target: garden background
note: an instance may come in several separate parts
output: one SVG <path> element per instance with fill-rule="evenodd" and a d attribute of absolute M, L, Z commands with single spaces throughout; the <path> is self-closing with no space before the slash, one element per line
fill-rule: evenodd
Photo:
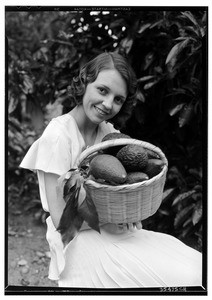
<path fill-rule="evenodd" d="M 201 252 L 206 243 L 207 209 L 207 40 L 207 8 L 178 8 L 112 7 L 108 8 L 74 7 L 61 8 L 41 7 L 21 8 L 7 7 L 5 14 L 6 44 L 6 113 L 8 117 L 7 140 L 8 160 L 7 169 L 8 203 L 9 226 L 11 220 L 18 216 L 30 216 L 31 224 L 35 223 L 45 227 L 46 214 L 41 208 L 37 179 L 34 173 L 19 168 L 20 163 L 30 146 L 42 133 L 51 118 L 67 112 L 74 105 L 69 96 L 69 88 L 71 81 L 85 62 L 103 51 L 116 51 L 127 57 L 131 63 L 136 73 L 140 90 L 134 111 L 122 132 L 134 138 L 149 142 L 160 147 L 167 157 L 169 166 L 162 204 L 156 214 L 143 222 L 144 228 L 171 234 Z M 14 237 L 15 233 L 14 226 L 10 228 L 10 236 Z"/>

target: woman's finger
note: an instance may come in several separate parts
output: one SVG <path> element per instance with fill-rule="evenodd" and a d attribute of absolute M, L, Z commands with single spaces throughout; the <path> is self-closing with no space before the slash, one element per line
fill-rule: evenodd
<path fill-rule="evenodd" d="M 138 222 L 136 222 L 135 225 L 138 230 L 142 229 L 142 222 L 140 221 Z"/>
<path fill-rule="evenodd" d="M 129 231 L 134 232 L 135 230 L 135 228 L 134 223 L 129 223 L 127 224 Z"/>
<path fill-rule="evenodd" d="M 123 223 L 118 225 L 119 229 L 120 229 L 124 232 L 126 232 L 128 229 L 128 227 L 126 223 Z"/>

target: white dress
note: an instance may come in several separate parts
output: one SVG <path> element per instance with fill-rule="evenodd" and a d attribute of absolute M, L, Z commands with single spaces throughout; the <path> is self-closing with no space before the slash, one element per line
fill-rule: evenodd
<path fill-rule="evenodd" d="M 54 226 L 50 217 L 46 219 L 47 227 L 47 232 L 46 237 L 49 244 L 51 254 L 51 258 L 49 270 L 49 278 L 53 280 L 57 280 L 60 287 L 99 288 L 126 288 L 159 287 L 202 286 L 202 257 L 201 253 L 187 246 L 177 239 L 169 235 L 142 229 L 134 232 L 110 233 L 101 227 L 101 234 L 91 229 L 85 230 L 81 230 L 78 234 L 64 249 L 60 234 Z M 27 169 L 36 170 L 38 175 L 40 194 L 42 204 L 44 211 L 49 211 L 45 191 L 44 172 L 48 172 L 63 175 L 72 167 L 76 167 L 79 155 L 85 148 L 85 143 L 74 119 L 70 114 L 65 114 L 52 120 L 47 127 L 40 138 L 33 144 L 27 153 L 20 166 Z M 104 135 L 115 130 L 111 124 L 103 122 L 99 125 L 97 136 L 95 143 L 99 143 Z"/>

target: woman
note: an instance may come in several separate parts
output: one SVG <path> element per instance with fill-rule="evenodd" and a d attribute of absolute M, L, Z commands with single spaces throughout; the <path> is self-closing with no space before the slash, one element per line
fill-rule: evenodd
<path fill-rule="evenodd" d="M 133 224 L 124 224 L 120 226 L 113 224 L 100 224 L 101 235 L 84 224 L 75 238 L 64 248 L 60 233 L 57 230 L 65 205 L 63 198 L 58 196 L 56 189 L 59 177 L 67 173 L 70 168 L 76 167 L 80 153 L 87 147 L 99 143 L 106 134 L 115 131 L 114 127 L 119 128 L 129 115 L 136 97 L 136 79 L 132 69 L 127 62 L 121 55 L 114 53 L 103 53 L 86 64 L 81 70 L 79 76 L 73 80 L 72 89 L 72 95 L 76 101 L 76 106 L 68 113 L 53 119 L 49 124 L 39 139 L 31 146 L 20 167 L 37 170 L 41 199 L 44 210 L 48 211 L 50 215 L 47 219 L 47 238 L 51 252 L 51 260 L 49 272 L 49 279 L 57 280 L 60 287 L 116 288 L 150 287 L 193 286 L 201 285 L 201 274 L 202 266 L 201 254 L 173 237 L 166 234 L 143 230 L 140 222 Z"/>

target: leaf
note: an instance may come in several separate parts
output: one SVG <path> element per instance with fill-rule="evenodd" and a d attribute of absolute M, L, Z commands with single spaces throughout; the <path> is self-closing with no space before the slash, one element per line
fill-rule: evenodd
<path fill-rule="evenodd" d="M 151 24 L 152 23 L 145 23 L 147 24 L 142 24 L 139 29 L 138 32 L 139 34 L 143 33 L 146 29 L 150 28 Z"/>
<path fill-rule="evenodd" d="M 12 97 L 14 96 L 10 95 L 8 101 L 9 99 L 8 111 L 10 115 L 16 108 L 18 104 L 18 98 Z"/>
<path fill-rule="evenodd" d="M 181 194 L 178 195 L 173 202 L 172 205 L 173 206 L 179 203 L 179 202 L 188 198 L 196 192 L 195 190 L 190 190 L 192 191 L 185 192 Z"/>
<path fill-rule="evenodd" d="M 124 49 L 127 55 L 129 53 L 133 44 L 133 39 L 127 37 L 123 39 L 120 44 L 123 49 L 124 47 Z"/>
<path fill-rule="evenodd" d="M 158 80 L 151 82 L 144 85 L 144 90 L 150 89 L 151 87 L 158 83 Z"/>
<path fill-rule="evenodd" d="M 175 228 L 179 228 L 186 220 L 187 222 L 187 220 L 191 214 L 193 209 L 195 206 L 195 204 L 192 204 L 186 207 L 181 210 L 180 211 L 175 218 L 174 222 L 174 226 Z"/>
<path fill-rule="evenodd" d="M 24 75 L 24 79 L 23 83 L 24 85 L 23 89 L 26 94 L 34 92 L 33 91 L 33 82 L 31 78 L 27 75 Z"/>
<path fill-rule="evenodd" d="M 166 190 L 163 192 L 162 202 L 163 200 L 163 202 L 167 200 L 172 196 L 176 189 L 175 188 L 171 188 Z"/>
<path fill-rule="evenodd" d="M 169 216 L 170 214 L 171 213 L 167 210 L 161 209 L 159 209 L 159 211 L 162 215 Z"/>
<path fill-rule="evenodd" d="M 180 128 L 182 127 L 189 122 L 193 113 L 193 105 L 190 103 L 189 105 L 185 105 L 184 108 L 181 113 L 179 119 L 178 124 L 179 122 L 179 126 Z"/>
<path fill-rule="evenodd" d="M 173 46 L 168 55 L 165 62 L 168 66 L 168 69 L 171 73 L 176 63 L 177 59 L 177 57 L 181 51 L 185 48 L 190 41 L 190 38 L 188 38 L 180 42 Z"/>
<path fill-rule="evenodd" d="M 160 26 L 157 25 L 159 25 L 163 24 L 164 20 L 162 19 L 158 21 L 157 21 L 150 26 L 150 30 L 151 29 L 157 26 L 159 29 Z"/>
<path fill-rule="evenodd" d="M 183 41 L 187 39 L 187 37 L 178 37 L 173 40 L 177 41 Z"/>
<path fill-rule="evenodd" d="M 196 179 L 201 180 L 202 178 L 202 174 L 201 170 L 195 169 L 196 168 L 191 168 L 188 170 L 189 174 L 193 175 Z"/>
<path fill-rule="evenodd" d="M 66 198 L 70 196 L 69 195 L 75 191 L 77 186 L 76 183 L 76 178 L 73 176 L 72 176 L 68 179 L 67 180 L 64 185 L 63 192 L 63 196 L 66 203 Z"/>
<path fill-rule="evenodd" d="M 144 60 L 143 70 L 147 70 L 152 63 L 155 57 L 155 54 L 151 51 L 149 52 L 145 55 Z"/>
<path fill-rule="evenodd" d="M 192 216 L 192 221 L 193 225 L 195 225 L 201 220 L 202 216 L 202 204 L 200 203 L 195 210 Z"/>
<path fill-rule="evenodd" d="M 125 21 L 122 17 L 121 19 L 118 19 L 112 22 L 111 22 L 109 27 L 111 28 L 109 29 L 112 29 L 119 26 L 123 26 Z"/>
<path fill-rule="evenodd" d="M 96 210 L 96 208 L 91 197 L 90 196 L 88 190 L 85 199 L 80 206 L 78 210 L 79 214 L 83 220 L 85 220 L 91 228 L 95 230 L 100 233 L 99 222 L 98 214 Z"/>
<path fill-rule="evenodd" d="M 199 28 L 199 25 L 193 14 L 189 11 L 184 11 L 186 12 L 181 12 L 181 13 L 183 16 L 188 18 L 191 22 Z"/>
<path fill-rule="evenodd" d="M 181 104 L 179 104 L 177 105 L 169 111 L 169 115 L 172 116 L 176 114 L 182 109 L 185 104 L 183 103 Z"/>
<path fill-rule="evenodd" d="M 63 211 L 62 215 L 60 219 L 59 225 L 57 229 L 60 233 L 62 237 L 62 240 L 65 246 L 74 238 L 80 229 L 82 225 L 83 221 L 82 217 L 79 215 L 78 210 L 78 199 L 79 189 L 81 188 L 77 188 L 73 192 L 66 196 L 68 199 L 66 203 L 66 205 Z"/>
<path fill-rule="evenodd" d="M 147 75 L 149 76 L 144 76 L 138 79 L 137 81 L 138 83 L 142 82 L 147 81 L 154 78 L 156 76 L 152 75 Z"/>
<path fill-rule="evenodd" d="M 65 181 L 63 189 L 63 197 L 66 203 L 66 200 L 69 196 L 72 193 L 77 189 L 81 187 L 81 184 L 84 180 L 81 175 L 79 169 L 70 169 L 67 174 L 64 175 L 60 177 L 60 184 L 58 185 L 62 186 L 64 179 Z M 65 179 L 68 174 L 69 173 L 70 173 L 70 177 L 66 180 Z"/>
<path fill-rule="evenodd" d="M 145 97 L 141 91 L 138 91 L 137 96 L 136 94 L 136 99 L 141 102 L 144 103 L 145 101 Z"/>

